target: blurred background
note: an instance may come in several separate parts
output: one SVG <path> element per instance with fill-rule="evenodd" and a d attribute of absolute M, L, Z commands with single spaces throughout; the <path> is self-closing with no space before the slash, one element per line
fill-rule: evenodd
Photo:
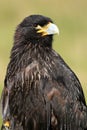
<path fill-rule="evenodd" d="M 7 65 L 9 61 L 10 51 L 12 47 L 13 43 L 13 38 L 16 27 L 23 19 L 25 17 L 32 14 L 41 14 L 49 17 L 53 19 L 54 21 L 58 26 L 60 30 L 60 34 L 59 36 L 55 35 L 54 38 L 54 42 L 53 47 L 63 58 L 76 74 L 78 77 L 83 87 L 86 99 L 87 101 L 87 0 L 0 0 L 0 96 L 3 87 L 3 83 L 6 71 Z M 1 125 L 1 115 L 0 117 L 0 127 Z"/>

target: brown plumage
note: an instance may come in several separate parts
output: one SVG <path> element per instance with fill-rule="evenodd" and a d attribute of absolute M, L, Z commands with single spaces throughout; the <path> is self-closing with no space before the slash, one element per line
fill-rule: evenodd
<path fill-rule="evenodd" d="M 4 87 L 2 97 L 2 106 L 3 122 L 2 129 L 9 130 L 87 130 L 87 108 L 82 88 L 80 83 L 77 77 L 64 61 L 59 54 L 56 53 L 52 48 L 52 44 L 53 34 L 59 33 L 57 26 L 53 23 L 51 19 L 44 16 L 38 15 L 31 15 L 23 20 L 18 26 L 14 38 L 14 42 L 13 47 L 11 51 L 11 55 L 9 65 L 8 63 L 7 71 L 4 83 Z"/>

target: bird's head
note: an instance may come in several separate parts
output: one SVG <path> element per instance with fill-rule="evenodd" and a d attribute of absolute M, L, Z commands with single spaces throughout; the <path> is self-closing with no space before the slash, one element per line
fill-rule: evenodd
<path fill-rule="evenodd" d="M 27 17 L 18 25 L 15 35 L 15 40 L 17 41 L 21 40 L 20 41 L 29 43 L 38 44 L 42 44 L 44 45 L 45 43 L 45 46 L 49 46 L 47 45 L 51 46 L 52 42 L 52 36 L 55 34 L 59 34 L 59 30 L 58 28 L 53 22 L 50 18 L 40 15 L 32 15 Z"/>

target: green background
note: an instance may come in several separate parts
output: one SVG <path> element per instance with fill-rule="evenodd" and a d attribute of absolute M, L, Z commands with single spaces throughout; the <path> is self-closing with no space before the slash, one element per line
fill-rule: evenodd
<path fill-rule="evenodd" d="M 29 15 L 34 14 L 41 14 L 46 16 L 51 17 L 58 26 L 60 30 L 60 34 L 59 36 L 57 35 L 54 36 L 54 42 L 53 47 L 63 58 L 76 74 L 78 77 L 83 87 L 86 99 L 87 100 L 87 53 L 87 0 L 1 0 L 0 3 L 0 95 L 3 87 L 3 81 L 5 76 L 7 65 L 9 61 L 10 52 L 13 42 L 13 37 L 16 26 L 23 20 L 23 18 Z M 1 121 L 1 117 L 0 115 L 0 119 Z M 1 122 L 0 124 L 1 126 Z"/>

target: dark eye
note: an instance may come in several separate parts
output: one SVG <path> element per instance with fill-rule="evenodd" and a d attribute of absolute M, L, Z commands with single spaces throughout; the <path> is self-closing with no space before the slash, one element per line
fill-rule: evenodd
<path fill-rule="evenodd" d="M 40 22 L 36 22 L 34 23 L 34 27 L 37 27 L 38 25 L 42 27 L 48 24 L 50 22 L 46 20 L 43 21 L 42 19 Z"/>

